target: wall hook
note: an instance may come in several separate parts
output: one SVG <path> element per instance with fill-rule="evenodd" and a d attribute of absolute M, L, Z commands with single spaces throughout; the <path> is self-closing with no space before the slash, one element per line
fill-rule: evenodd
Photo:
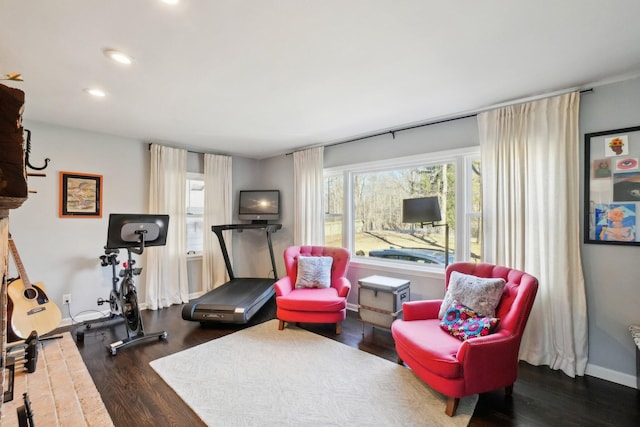
<path fill-rule="evenodd" d="M 27 129 L 23 129 L 27 133 L 26 152 L 26 156 L 25 161 L 27 166 L 32 169 L 35 170 L 41 170 L 45 169 L 50 161 L 50 158 L 45 158 L 44 162 L 44 166 L 40 167 L 38 167 L 31 165 L 30 160 L 31 141 L 30 143 L 31 135 L 31 131 Z"/>

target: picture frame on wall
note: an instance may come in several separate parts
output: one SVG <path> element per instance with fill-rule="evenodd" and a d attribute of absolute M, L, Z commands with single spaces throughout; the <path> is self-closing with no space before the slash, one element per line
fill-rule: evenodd
<path fill-rule="evenodd" d="M 640 215 L 640 126 L 632 127 L 585 134 L 584 200 L 584 242 L 596 244 L 631 245 L 640 246 L 640 233 L 638 216 Z"/>
<path fill-rule="evenodd" d="M 99 175 L 73 172 L 60 171 L 60 180 L 59 216 L 69 218 L 102 218 L 102 194 L 103 176 Z"/>

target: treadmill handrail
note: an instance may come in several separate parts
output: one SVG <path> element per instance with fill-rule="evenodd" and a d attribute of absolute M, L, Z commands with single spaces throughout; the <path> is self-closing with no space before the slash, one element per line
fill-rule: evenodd
<path fill-rule="evenodd" d="M 282 228 L 282 224 L 238 224 L 216 225 L 212 226 L 212 231 L 217 235 L 230 280 L 236 279 L 235 278 L 222 232 L 226 230 L 237 230 L 241 231 L 247 229 L 265 229 L 271 261 L 275 281 L 278 277 L 272 245 L 271 234 Z"/>

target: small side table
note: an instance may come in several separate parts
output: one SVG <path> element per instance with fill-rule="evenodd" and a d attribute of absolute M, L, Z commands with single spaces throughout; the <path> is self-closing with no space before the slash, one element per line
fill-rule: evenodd
<path fill-rule="evenodd" d="M 359 317 L 363 324 L 363 336 L 364 336 L 364 323 L 390 330 L 392 322 L 402 315 L 402 303 L 410 300 L 410 282 L 405 279 L 392 278 L 374 275 L 358 280 L 359 289 L 358 296 Z"/>

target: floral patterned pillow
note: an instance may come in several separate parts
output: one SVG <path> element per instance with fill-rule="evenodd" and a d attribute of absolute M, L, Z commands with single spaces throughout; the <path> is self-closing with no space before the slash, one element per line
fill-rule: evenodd
<path fill-rule="evenodd" d="M 475 311 L 480 315 L 488 317 L 494 317 L 496 308 L 501 298 L 506 283 L 504 279 L 500 278 L 482 278 L 453 271 L 450 276 L 448 288 L 441 305 L 438 318 L 442 319 L 445 312 L 451 305 L 454 300 L 465 305 Z"/>
<path fill-rule="evenodd" d="M 454 300 L 450 308 L 445 313 L 440 323 L 440 327 L 445 331 L 449 333 L 453 336 L 463 341 L 473 338 L 489 335 L 494 332 L 496 327 L 499 322 L 499 318 L 485 317 L 480 315 L 468 307 Z"/>

